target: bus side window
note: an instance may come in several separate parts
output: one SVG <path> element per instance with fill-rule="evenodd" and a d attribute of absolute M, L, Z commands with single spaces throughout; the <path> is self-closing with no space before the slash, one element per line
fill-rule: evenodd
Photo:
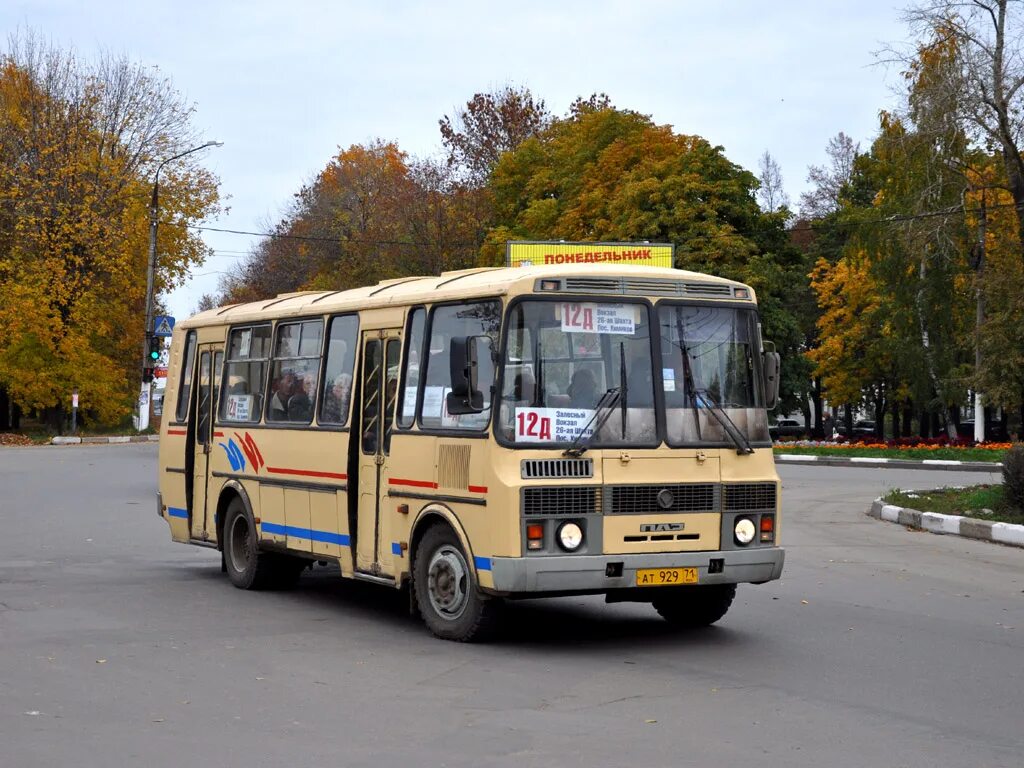
<path fill-rule="evenodd" d="M 408 428 L 412 426 L 415 420 L 418 390 L 421 368 L 421 361 L 426 314 L 425 308 L 420 307 L 413 310 L 410 314 L 408 326 L 407 344 L 403 366 L 402 379 L 402 385 L 399 394 L 399 401 L 397 423 L 400 428 Z"/>
<path fill-rule="evenodd" d="M 355 356 L 358 340 L 358 317 L 354 315 L 331 317 L 328 336 L 318 424 L 343 426 L 347 424 L 350 410 Z"/>
<path fill-rule="evenodd" d="M 182 366 L 176 417 L 178 422 L 184 422 L 188 421 L 189 401 L 192 379 L 192 369 L 194 361 L 196 348 L 196 331 L 189 331 L 185 344 L 184 361 Z"/>
<path fill-rule="evenodd" d="M 241 422 L 254 423 L 259 421 L 262 408 L 263 396 L 270 353 L 271 326 L 267 324 L 233 329 L 230 334 L 227 354 L 225 383 L 219 408 L 219 421 L 224 422 Z"/>

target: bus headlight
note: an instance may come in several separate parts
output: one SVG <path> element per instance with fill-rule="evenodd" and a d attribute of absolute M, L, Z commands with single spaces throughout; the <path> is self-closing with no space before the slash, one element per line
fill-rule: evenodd
<path fill-rule="evenodd" d="M 572 522 L 565 522 L 558 528 L 557 535 L 560 546 L 567 552 L 571 552 L 579 549 L 583 542 L 583 531 L 579 524 Z"/>
<path fill-rule="evenodd" d="M 754 538 L 756 533 L 756 529 L 752 520 L 748 518 L 741 518 L 736 521 L 734 529 L 734 536 L 737 543 L 743 545 L 749 544 Z"/>

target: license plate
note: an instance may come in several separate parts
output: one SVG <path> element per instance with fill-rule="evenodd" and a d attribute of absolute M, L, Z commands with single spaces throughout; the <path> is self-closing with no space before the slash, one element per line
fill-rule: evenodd
<path fill-rule="evenodd" d="M 698 569 L 690 567 L 680 568 L 640 569 L 636 570 L 636 586 L 656 586 L 690 584 L 698 583 Z"/>

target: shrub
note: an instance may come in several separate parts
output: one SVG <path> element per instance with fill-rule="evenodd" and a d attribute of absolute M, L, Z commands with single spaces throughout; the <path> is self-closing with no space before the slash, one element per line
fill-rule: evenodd
<path fill-rule="evenodd" d="M 1017 443 L 1003 455 L 1003 482 L 1008 501 L 1019 510 L 1024 510 L 1024 444 Z"/>

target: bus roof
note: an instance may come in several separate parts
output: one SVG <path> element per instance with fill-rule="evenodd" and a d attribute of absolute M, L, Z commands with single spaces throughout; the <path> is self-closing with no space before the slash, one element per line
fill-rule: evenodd
<path fill-rule="evenodd" d="M 695 298 L 731 298 L 731 290 L 723 296 L 723 288 L 735 286 L 748 288 L 751 300 L 755 299 L 753 290 L 741 283 L 706 274 L 677 269 L 630 265 L 588 264 L 585 271 L 571 265 L 487 267 L 445 272 L 438 276 L 411 276 L 384 280 L 374 285 L 341 291 L 307 291 L 287 293 L 259 301 L 224 306 L 199 313 L 178 324 L 182 328 L 235 323 L 267 318 L 329 314 L 359 309 L 423 303 L 428 296 L 431 303 L 473 296 L 500 296 L 512 293 L 532 293 L 537 280 L 559 278 L 576 282 L 576 286 L 559 295 L 578 293 L 647 296 L 687 296 Z"/>

